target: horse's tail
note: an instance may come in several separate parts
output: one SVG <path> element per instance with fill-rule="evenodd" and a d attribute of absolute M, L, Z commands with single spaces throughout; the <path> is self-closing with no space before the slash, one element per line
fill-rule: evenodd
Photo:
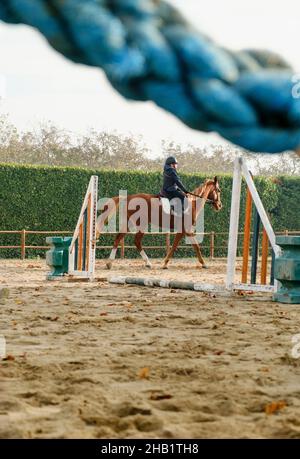
<path fill-rule="evenodd" d="M 99 217 L 98 216 L 96 227 L 96 239 L 98 239 L 100 235 L 103 231 L 103 228 L 107 225 L 114 214 L 116 214 L 120 205 L 120 198 L 121 197 L 117 196 L 116 197 L 110 198 L 104 206 L 103 211 Z"/>

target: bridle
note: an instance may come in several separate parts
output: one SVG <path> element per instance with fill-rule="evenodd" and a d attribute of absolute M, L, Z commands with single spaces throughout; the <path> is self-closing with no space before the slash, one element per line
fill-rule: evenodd
<path fill-rule="evenodd" d="M 209 204 L 214 205 L 218 200 L 218 196 L 216 200 L 208 199 L 208 197 L 205 201 Z M 187 192 L 187 194 L 194 196 L 198 198 L 203 199 L 203 196 L 199 195 L 196 194 L 191 192 Z M 220 192 L 220 190 L 217 191 Z"/>
<path fill-rule="evenodd" d="M 187 194 L 188 194 L 195 197 L 202 199 L 203 199 L 203 196 L 199 195 L 196 194 L 191 192 L 187 192 Z M 207 198 L 205 201 L 209 204 L 214 204 L 215 201 Z"/>

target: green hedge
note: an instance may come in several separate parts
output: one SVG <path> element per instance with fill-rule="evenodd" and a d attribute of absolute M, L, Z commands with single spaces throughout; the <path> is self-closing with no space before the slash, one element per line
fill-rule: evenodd
<path fill-rule="evenodd" d="M 277 231 L 283 231 L 287 229 L 292 230 L 300 230 L 300 177 L 291 177 L 281 176 L 276 178 L 277 188 L 277 204 L 272 216 L 274 225 Z"/>
<path fill-rule="evenodd" d="M 94 174 L 99 176 L 99 192 L 101 197 L 110 197 L 118 194 L 119 190 L 127 188 L 128 194 L 137 192 L 156 193 L 161 189 L 161 174 L 154 172 L 149 173 L 108 170 L 90 170 L 78 168 L 27 166 L 0 164 L 0 230 L 38 230 L 53 231 L 57 230 L 70 231 L 74 230 L 90 176 Z M 263 178 L 257 178 L 256 183 L 263 202 L 266 208 L 270 213 L 275 230 L 300 230 L 300 178 L 279 177 L 275 180 Z M 205 214 L 205 232 L 228 232 L 229 225 L 232 177 L 228 175 L 219 176 L 222 193 L 223 210 L 217 213 L 208 205 Z M 192 190 L 205 180 L 206 176 L 199 174 L 182 174 L 182 178 L 188 189 Z M 0 245 L 19 245 L 20 236 L 11 235 L 0 235 Z M 157 245 L 164 244 L 165 239 L 161 236 L 145 236 L 145 245 Z M 27 244 L 34 245 L 44 245 L 44 237 L 28 236 Z M 0 257 L 13 257 L 21 255 L 19 250 L 9 250 L 1 249 Z M 240 227 L 242 232 L 245 197 L 245 186 L 243 186 Z M 100 241 L 101 245 L 110 245 L 113 237 L 103 236 Z M 226 245 L 227 239 L 225 235 L 216 239 L 216 246 Z M 29 256 L 44 255 L 44 251 L 30 251 Z M 180 256 L 191 254 L 191 249 L 181 249 Z M 132 236 L 126 236 L 126 245 L 132 245 Z M 225 255 L 227 250 L 218 250 L 216 255 Z M 163 255 L 164 251 L 160 253 L 156 251 L 149 255 Z M 106 256 L 107 252 L 102 251 L 97 256 Z M 130 251 L 127 255 L 136 256 L 135 251 Z M 208 242 L 207 238 L 204 243 Z"/>

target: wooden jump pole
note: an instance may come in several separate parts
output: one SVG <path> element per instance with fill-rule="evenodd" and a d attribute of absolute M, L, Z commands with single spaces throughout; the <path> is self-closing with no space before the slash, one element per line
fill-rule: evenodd
<path fill-rule="evenodd" d="M 259 249 L 259 234 L 261 221 L 257 210 L 255 208 L 254 215 L 253 233 L 252 246 L 252 250 L 251 271 L 251 284 L 256 284 L 257 276 L 258 255 Z"/>
<path fill-rule="evenodd" d="M 252 197 L 249 188 L 247 188 L 246 206 L 245 211 L 244 233 L 243 250 L 242 276 L 242 283 L 247 283 L 248 279 L 248 273 L 249 253 L 250 247 L 251 229 L 251 225 L 252 203 Z"/>
<path fill-rule="evenodd" d="M 79 231 L 78 244 L 78 267 L 79 271 L 82 271 L 82 266 L 83 258 L 82 260 L 83 237 L 83 222 L 81 222 Z"/>
<path fill-rule="evenodd" d="M 271 264 L 270 283 L 272 285 L 276 284 L 275 283 L 274 269 L 275 265 L 275 254 L 273 250 L 272 249 L 272 253 L 271 255 L 272 259 Z"/>
<path fill-rule="evenodd" d="M 267 268 L 268 256 L 269 242 L 267 234 L 265 229 L 263 227 L 262 242 L 262 250 L 261 269 L 261 278 L 260 280 L 262 285 L 266 285 L 267 283 Z"/>
<path fill-rule="evenodd" d="M 135 277 L 117 276 L 113 276 L 107 280 L 108 282 L 114 284 L 119 284 L 123 285 L 125 284 L 142 286 L 147 287 L 156 287 L 174 289 L 190 290 L 194 291 L 203 292 L 211 292 L 220 294 L 224 296 L 230 296 L 230 293 L 225 291 L 222 285 L 218 286 L 210 284 L 187 282 L 180 281 L 174 280 L 167 280 L 152 278 L 141 278 Z"/>
<path fill-rule="evenodd" d="M 253 201 L 251 193 L 248 186 L 247 191 L 245 214 L 244 232 L 243 253 L 242 276 L 242 283 L 247 283 L 248 277 L 248 270 L 249 256 L 251 233 L 251 218 Z M 253 240 L 252 256 L 251 275 L 251 283 L 256 283 L 257 273 L 257 267 L 259 251 L 259 238 L 260 224 L 261 220 L 257 210 L 255 207 Z M 267 285 L 267 267 L 268 257 L 269 241 L 267 231 L 263 225 L 262 240 L 262 248 L 261 271 L 260 281 L 261 285 Z M 254 178 L 250 172 L 252 179 Z"/>

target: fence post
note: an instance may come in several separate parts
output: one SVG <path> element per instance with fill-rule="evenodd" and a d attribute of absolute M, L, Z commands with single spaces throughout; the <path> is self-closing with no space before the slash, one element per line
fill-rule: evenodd
<path fill-rule="evenodd" d="M 26 257 L 26 231 L 24 228 L 21 233 L 21 258 L 23 261 Z"/>
<path fill-rule="evenodd" d="M 212 259 L 214 258 L 215 242 L 215 232 L 211 232 L 210 235 L 210 258 Z"/>
<path fill-rule="evenodd" d="M 124 259 L 125 257 L 125 239 L 124 237 L 121 241 L 121 258 Z"/>

